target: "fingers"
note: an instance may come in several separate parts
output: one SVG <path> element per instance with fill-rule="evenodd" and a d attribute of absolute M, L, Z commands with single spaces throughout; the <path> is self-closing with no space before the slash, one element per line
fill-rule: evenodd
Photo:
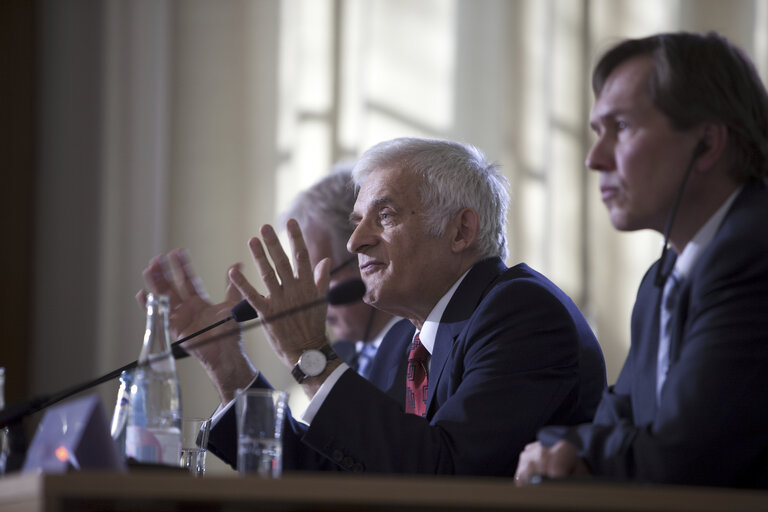
<path fill-rule="evenodd" d="M 292 258 L 288 257 L 273 228 L 269 225 L 264 225 L 261 229 L 262 241 L 254 237 L 249 242 L 250 249 L 263 281 L 271 295 L 276 294 L 287 282 L 298 281 L 305 284 L 312 281 L 313 271 L 309 258 L 309 254 L 300 228 L 297 222 L 291 218 L 286 225 L 290 243 Z M 267 257 L 267 252 L 274 265 L 272 265 Z"/>
<path fill-rule="evenodd" d="M 137 293 L 135 297 L 140 307 L 144 310 L 146 309 L 147 292 L 146 291 L 142 289 Z"/>
<path fill-rule="evenodd" d="M 239 265 L 235 265 L 230 268 L 228 273 L 230 281 L 242 297 L 246 298 L 254 309 L 259 312 L 261 316 L 264 316 L 268 303 L 265 297 L 258 293 L 256 289 L 250 284 L 241 271 Z"/>
<path fill-rule="evenodd" d="M 146 292 L 166 295 L 168 295 L 172 305 L 180 302 L 180 297 L 175 288 L 175 286 L 169 278 L 171 273 L 166 255 L 158 255 L 150 260 L 148 267 L 142 273 L 146 288 Z"/>
<path fill-rule="evenodd" d="M 566 441 L 561 440 L 549 448 L 538 442 L 528 444 L 523 451 L 520 456 L 515 476 L 515 482 L 518 486 L 532 483 L 542 477 L 549 478 L 563 478 L 575 475 L 589 475 L 589 470 L 573 445 Z"/>
<path fill-rule="evenodd" d="M 263 240 L 264 245 L 268 251 L 271 258 L 274 263 L 274 268 L 281 282 L 285 282 L 294 277 L 294 275 L 291 263 L 282 246 L 272 226 L 268 225 L 264 225 L 260 230 Z"/>
<path fill-rule="evenodd" d="M 575 447 L 570 443 L 561 439 L 549 449 L 550 454 L 546 462 L 545 473 L 548 477 L 555 478 L 562 478 L 574 475 L 580 466 L 582 461 Z"/>
<path fill-rule="evenodd" d="M 271 294 L 280 289 L 280 283 L 274 270 L 268 259 L 262 243 L 258 238 L 254 237 L 249 240 L 248 245 L 255 263 L 259 271 L 262 281 Z M 236 274 L 241 274 L 240 269 L 236 269 Z M 230 278 L 232 278 L 232 272 L 230 271 Z"/>
<path fill-rule="evenodd" d="M 539 476 L 543 474 L 543 465 L 546 455 L 547 449 L 542 446 L 539 442 L 528 443 L 520 455 L 514 479 L 517 486 L 522 486 L 531 483 L 534 477 Z"/>
<path fill-rule="evenodd" d="M 325 258 L 319 262 L 315 268 L 314 273 L 314 280 L 319 292 L 324 296 L 328 290 L 330 283 L 330 266 L 331 262 L 330 258 Z"/>
<path fill-rule="evenodd" d="M 227 302 L 238 302 L 243 298 L 239 290 L 233 283 L 229 276 L 231 270 L 236 270 L 242 274 L 242 263 L 238 262 L 233 265 L 228 269 L 227 274 L 227 279 L 226 284 L 225 295 Z"/>
<path fill-rule="evenodd" d="M 309 259 L 309 254 L 298 222 L 294 219 L 290 219 L 286 226 L 293 255 L 293 261 L 296 268 L 296 272 L 295 277 L 300 279 L 304 277 L 312 276 L 312 268 Z"/>
<path fill-rule="evenodd" d="M 142 273 L 145 284 L 145 289 L 135 296 L 140 305 L 144 306 L 146 302 L 146 294 L 150 292 L 169 296 L 172 310 L 189 299 L 201 299 L 207 302 L 207 296 L 201 282 L 194 272 L 188 253 L 182 249 L 176 249 L 165 255 L 161 254 L 151 259 L 147 267 Z"/>
<path fill-rule="evenodd" d="M 195 274 L 188 253 L 182 249 L 174 249 L 169 255 L 170 267 L 176 288 L 182 299 L 197 295 L 204 299 L 208 298 L 201 281 Z"/>

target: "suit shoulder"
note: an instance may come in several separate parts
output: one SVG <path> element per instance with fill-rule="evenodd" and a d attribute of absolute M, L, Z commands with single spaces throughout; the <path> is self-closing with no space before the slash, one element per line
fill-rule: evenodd
<path fill-rule="evenodd" d="M 502 318 L 504 323 L 518 324 L 522 322 L 543 325 L 569 325 L 584 336 L 594 337 L 582 313 L 570 297 L 552 281 L 526 264 L 520 263 L 506 270 L 488 287 L 473 316 L 477 320 L 483 319 L 486 321 L 499 322 Z"/>
<path fill-rule="evenodd" d="M 493 285 L 493 289 L 489 291 L 489 295 L 493 292 L 497 293 L 520 294 L 532 294 L 543 297 L 549 296 L 569 307 L 576 307 L 574 302 L 563 290 L 547 277 L 543 274 L 535 270 L 525 263 L 519 263 L 502 273 Z"/>
<path fill-rule="evenodd" d="M 710 275 L 714 272 L 745 276 L 749 275 L 753 279 L 762 276 L 768 279 L 768 216 L 768 191 L 763 186 L 747 185 L 731 207 L 714 238 L 697 263 L 694 272 Z"/>

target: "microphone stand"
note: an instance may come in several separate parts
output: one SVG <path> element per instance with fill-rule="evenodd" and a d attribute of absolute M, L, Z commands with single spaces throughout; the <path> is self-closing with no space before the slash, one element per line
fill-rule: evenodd
<path fill-rule="evenodd" d="M 12 405 L 0 411 L 0 427 L 7 426 L 76 394 L 118 377 L 123 371 L 132 370 L 138 366 L 138 361 L 134 361 L 97 378 L 57 393 L 38 396 L 26 401 Z M 365 291 L 365 287 L 360 280 L 353 279 L 340 284 L 324 296 L 307 303 L 285 310 L 267 318 L 259 319 L 240 328 L 233 328 L 194 344 L 198 346 L 215 341 L 239 332 L 243 332 L 284 317 L 328 302 L 335 305 L 351 303 L 361 299 Z M 183 359 L 190 354 L 179 345 L 234 318 L 235 317 L 231 315 L 170 344 L 174 359 Z"/>
<path fill-rule="evenodd" d="M 6 426 L 81 392 L 118 377 L 124 371 L 132 370 L 138 366 L 138 361 L 134 361 L 97 378 L 57 393 L 46 395 L 40 395 L 24 402 L 14 404 L 0 411 L 0 427 Z M 172 354 L 176 360 L 190 355 L 178 345 L 214 328 L 232 319 L 232 315 L 209 326 L 179 340 L 171 344 Z"/>

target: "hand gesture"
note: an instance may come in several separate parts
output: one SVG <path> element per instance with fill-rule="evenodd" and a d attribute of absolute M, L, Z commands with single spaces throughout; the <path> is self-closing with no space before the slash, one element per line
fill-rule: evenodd
<path fill-rule="evenodd" d="M 260 231 L 263 241 L 255 237 L 249 240 L 249 247 L 266 288 L 266 295 L 260 294 L 245 278 L 238 267 L 232 268 L 229 273 L 231 281 L 248 300 L 264 321 L 264 326 L 270 343 L 278 357 L 290 368 L 294 365 L 303 351 L 309 348 L 318 348 L 326 344 L 325 329 L 326 304 L 321 304 L 269 321 L 277 314 L 305 305 L 325 296 L 329 281 L 329 259 L 319 262 L 313 273 L 307 249 L 298 223 L 292 218 L 287 224 L 293 264 L 286 254 L 273 228 L 266 224 Z M 274 267 L 268 260 L 266 250 L 274 263 Z"/>
<path fill-rule="evenodd" d="M 230 310 L 242 299 L 238 291 L 229 281 L 223 302 L 216 304 L 210 302 L 201 282 L 194 272 L 186 251 L 177 249 L 166 255 L 159 255 L 152 259 L 143 273 L 145 288 L 136 295 L 139 304 L 145 306 L 147 292 L 168 295 L 170 304 L 169 328 L 172 339 L 181 339 L 230 315 Z M 256 373 L 243 349 L 239 331 L 234 323 L 227 323 L 181 345 L 200 362 L 219 391 L 220 397 L 225 402 L 232 398 L 236 389 L 247 386 Z M 204 341 L 224 333 L 231 333 L 209 343 Z M 235 264 L 229 270 L 239 269 L 240 264 Z"/>

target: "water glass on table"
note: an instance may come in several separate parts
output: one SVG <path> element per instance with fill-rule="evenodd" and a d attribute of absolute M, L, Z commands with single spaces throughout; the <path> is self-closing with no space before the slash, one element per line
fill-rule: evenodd
<path fill-rule="evenodd" d="M 180 462 L 180 466 L 186 468 L 195 476 L 204 476 L 206 469 L 206 461 L 208 434 L 210 427 L 210 418 L 184 418 L 182 422 L 182 446 Z"/>
<path fill-rule="evenodd" d="M 282 429 L 287 407 L 288 393 L 283 391 L 267 389 L 251 389 L 238 392 L 236 404 L 238 440 L 238 458 L 237 465 L 240 475 L 256 475 L 269 478 L 276 478 L 281 476 L 282 468 Z"/>

